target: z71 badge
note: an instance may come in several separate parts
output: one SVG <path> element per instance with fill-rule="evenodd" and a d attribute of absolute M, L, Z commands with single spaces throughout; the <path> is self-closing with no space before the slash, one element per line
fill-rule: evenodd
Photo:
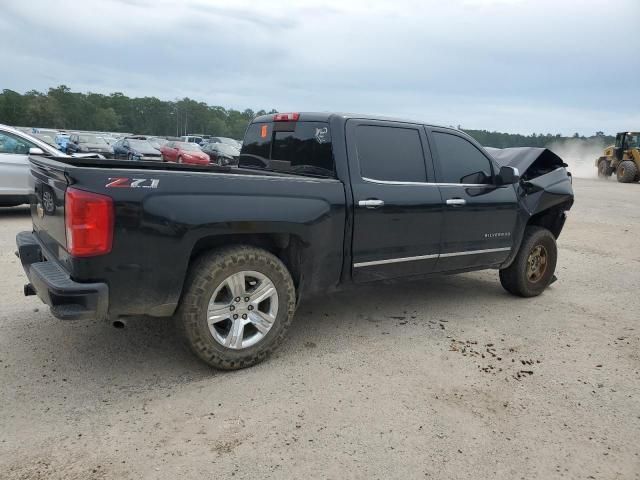
<path fill-rule="evenodd" d="M 104 186 L 107 188 L 158 188 L 159 183 L 160 179 L 142 179 L 136 178 L 117 177 L 113 178 L 108 178 L 108 183 Z"/>

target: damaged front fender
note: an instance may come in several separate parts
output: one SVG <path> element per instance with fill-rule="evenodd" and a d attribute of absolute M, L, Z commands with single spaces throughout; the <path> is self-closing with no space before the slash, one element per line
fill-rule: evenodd
<path fill-rule="evenodd" d="M 566 218 L 566 212 L 573 206 L 574 196 L 571 175 L 562 159 L 548 149 L 523 147 L 519 148 L 498 149 L 490 148 L 486 149 L 501 166 L 510 166 L 518 168 L 521 176 L 516 189 L 520 206 L 514 244 L 519 247 L 513 250 L 511 255 L 502 267 L 508 266 L 513 260 L 517 254 L 525 229 L 529 225 L 535 225 L 543 227 L 552 232 L 556 238 L 560 235 Z"/>
<path fill-rule="evenodd" d="M 502 166 L 510 166 L 518 168 L 521 177 L 517 189 L 522 208 L 531 216 L 558 205 L 565 205 L 564 210 L 568 210 L 572 205 L 574 197 L 571 174 L 565 169 L 568 165 L 557 155 L 548 149 L 542 148 L 521 147 L 505 149 L 486 148 L 487 152 Z"/>

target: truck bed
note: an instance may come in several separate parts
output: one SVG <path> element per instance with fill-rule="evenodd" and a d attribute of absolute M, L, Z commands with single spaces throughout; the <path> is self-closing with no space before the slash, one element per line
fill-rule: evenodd
<path fill-rule="evenodd" d="M 190 260 L 202 249 L 211 247 L 212 243 L 245 237 L 273 243 L 285 248 L 293 242 L 307 253 L 303 259 L 291 259 L 302 263 L 310 278 L 305 284 L 312 290 L 322 290 L 337 282 L 341 275 L 345 224 L 345 187 L 340 180 L 239 168 L 165 165 L 154 162 L 109 161 L 97 159 L 54 159 L 40 156 L 31 158 L 35 195 L 31 205 L 34 237 L 45 260 L 55 262 L 76 282 L 107 283 L 111 298 L 119 299 L 117 304 L 109 303 L 108 316 L 142 314 L 170 316 L 176 308 Z M 72 256 L 67 252 L 65 225 L 65 192 L 69 187 L 110 197 L 114 205 L 113 248 L 109 254 L 86 258 Z"/>

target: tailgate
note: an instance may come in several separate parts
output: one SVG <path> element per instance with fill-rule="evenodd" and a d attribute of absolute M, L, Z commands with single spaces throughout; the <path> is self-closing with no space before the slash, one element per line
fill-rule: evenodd
<path fill-rule="evenodd" d="M 34 183 L 35 198 L 31 199 L 31 214 L 34 233 L 48 252 L 47 253 L 59 259 L 61 253 L 65 251 L 66 247 L 65 218 L 65 193 L 68 183 L 64 170 L 64 165 L 36 157 L 31 157 L 31 176 Z"/>

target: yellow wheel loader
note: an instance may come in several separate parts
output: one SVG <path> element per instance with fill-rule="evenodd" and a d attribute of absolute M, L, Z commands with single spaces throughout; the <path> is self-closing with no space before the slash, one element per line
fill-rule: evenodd
<path fill-rule="evenodd" d="M 606 148 L 603 155 L 596 160 L 595 165 L 598 170 L 598 177 L 606 179 L 615 172 L 618 182 L 625 183 L 635 182 L 640 180 L 640 132 L 621 132 L 616 135 L 616 140 L 615 144 Z"/>

